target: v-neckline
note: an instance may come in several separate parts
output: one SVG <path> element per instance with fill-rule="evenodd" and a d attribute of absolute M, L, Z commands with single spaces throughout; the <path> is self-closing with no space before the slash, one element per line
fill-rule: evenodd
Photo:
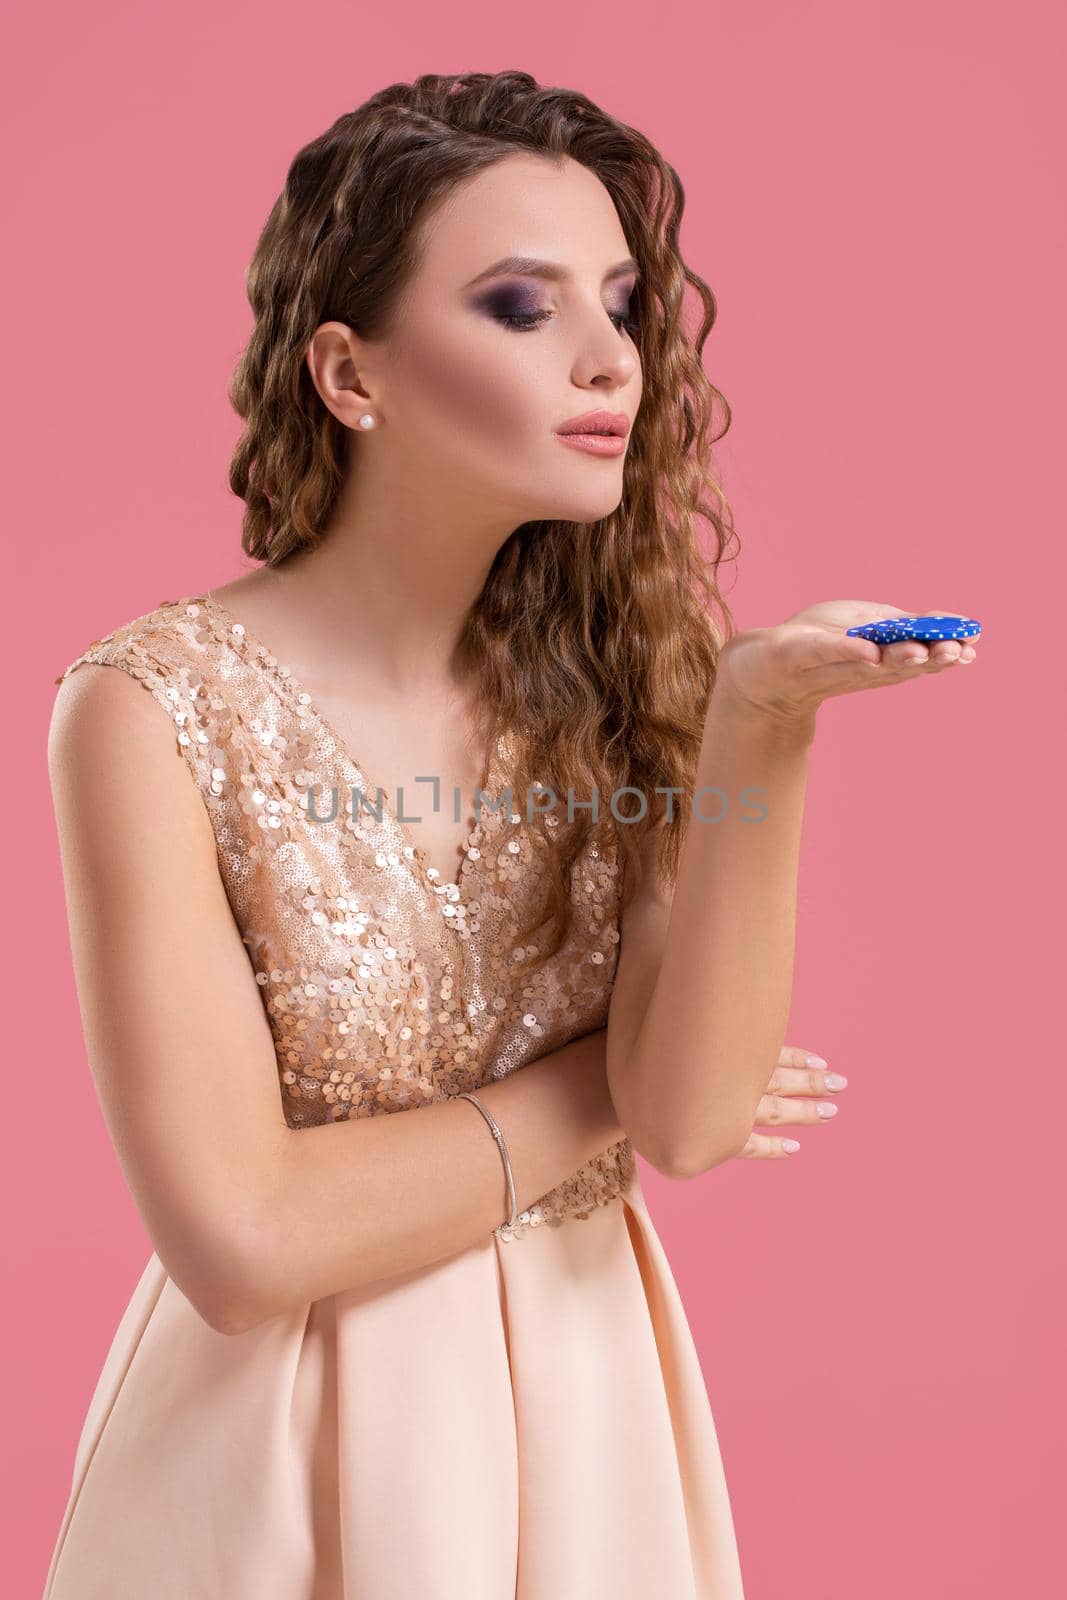
<path fill-rule="evenodd" d="M 233 635 L 253 650 L 252 664 L 277 686 L 282 686 L 298 703 L 302 714 L 310 718 L 328 735 L 343 763 L 356 771 L 363 780 L 363 796 L 367 796 L 372 788 L 378 791 L 382 816 L 390 822 L 403 842 L 405 854 L 419 881 L 436 896 L 455 902 L 461 898 L 461 887 L 470 857 L 466 846 L 454 878 L 447 881 L 430 862 L 424 847 L 411 838 L 406 824 L 400 820 L 392 805 L 388 791 L 374 782 L 371 775 L 292 671 L 267 644 L 209 592 L 192 598 L 190 602 L 211 611 L 225 625 L 228 638 Z M 493 794 L 488 785 L 504 739 L 501 734 L 487 758 L 480 787 L 484 793 Z M 485 836 L 485 819 L 477 818 L 467 837 L 468 847 L 480 845 Z M 499 810 L 492 810 L 489 817 L 499 816 Z M 244 660 L 244 652 L 237 646 Z"/>

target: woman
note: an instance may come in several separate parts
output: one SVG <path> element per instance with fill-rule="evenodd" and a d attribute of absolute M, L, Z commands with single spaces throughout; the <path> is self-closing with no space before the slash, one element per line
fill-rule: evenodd
<path fill-rule="evenodd" d="M 163 603 L 88 647 L 58 680 L 50 759 L 86 1048 L 118 1156 L 155 1248 L 116 1334 L 84 1425 L 45 1600 L 226 1596 L 226 1600 L 560 1600 L 569 1595 L 733 1599 L 743 1590 L 726 1484 L 701 1370 L 668 1263 L 645 1208 L 633 1152 L 679 1178 L 739 1155 L 780 1158 L 797 1144 L 753 1126 L 819 1122 L 841 1080 L 783 1037 L 791 989 L 796 865 L 807 762 L 821 699 L 973 659 L 973 645 L 874 645 L 844 630 L 897 609 L 853 601 L 813 607 L 779 626 L 737 634 L 714 581 L 730 522 L 706 459 L 715 391 L 699 362 L 715 300 L 677 252 L 682 185 L 649 142 L 578 95 L 506 71 L 391 85 L 298 153 L 258 245 L 247 282 L 256 321 L 232 391 L 246 427 L 230 470 L 255 570 L 212 592 Z M 681 323 L 686 283 L 704 304 L 695 337 Z M 716 536 L 710 563 L 695 544 L 699 514 Z"/>

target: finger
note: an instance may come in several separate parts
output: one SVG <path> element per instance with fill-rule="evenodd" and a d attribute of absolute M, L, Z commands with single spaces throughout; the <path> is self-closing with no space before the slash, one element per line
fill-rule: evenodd
<path fill-rule="evenodd" d="M 934 642 L 930 647 L 928 659 L 938 665 L 951 665 L 958 661 L 962 654 L 962 642 L 958 640 L 943 640 Z"/>
<path fill-rule="evenodd" d="M 752 1133 L 745 1144 L 737 1154 L 739 1159 L 776 1159 L 794 1154 L 801 1147 L 796 1139 L 766 1136 Z"/>
<path fill-rule="evenodd" d="M 765 1093 L 819 1096 L 827 1092 L 835 1093 L 847 1086 L 848 1078 L 826 1067 L 777 1067 L 770 1078 Z"/>
<path fill-rule="evenodd" d="M 841 670 L 859 666 L 870 679 L 863 687 L 902 681 L 918 675 L 931 675 L 962 661 L 969 662 L 975 659 L 974 647 L 969 641 L 951 640 L 900 640 L 884 645 L 824 629 L 815 636 L 803 629 L 786 643 L 792 659 L 785 657 L 786 663 L 805 674 L 813 673 L 826 682 L 831 693 L 840 692 Z M 886 617 L 930 614 L 921 610 L 904 611 L 887 605 L 881 612 Z M 877 678 L 869 671 L 877 668 Z"/>
<path fill-rule="evenodd" d="M 817 1125 L 836 1117 L 839 1108 L 834 1102 L 773 1094 L 764 1094 L 759 1101 L 753 1121 L 757 1126 L 775 1126 L 781 1124 L 798 1124 Z"/>
<path fill-rule="evenodd" d="M 837 632 L 824 628 L 799 630 L 784 643 L 783 667 L 804 671 L 817 671 L 827 668 L 868 664 L 877 666 L 881 660 L 881 652 L 877 644 L 860 636 L 849 636 L 845 631 Z"/>
<path fill-rule="evenodd" d="M 785 1045 L 781 1048 L 777 1061 L 777 1066 L 791 1068 L 818 1067 L 825 1068 L 828 1064 L 818 1053 L 798 1046 Z"/>
<path fill-rule="evenodd" d="M 968 664 L 975 659 L 977 653 L 971 644 L 956 640 L 938 641 L 928 644 L 920 640 L 905 640 L 882 646 L 883 656 L 880 670 L 886 682 L 905 681 L 913 677 L 932 674 L 959 664 Z"/>
<path fill-rule="evenodd" d="M 847 1079 L 830 1071 L 827 1062 L 816 1053 L 799 1046 L 786 1045 L 781 1048 L 776 1066 L 772 1073 L 765 1092 L 821 1094 L 827 1089 L 838 1090 L 846 1087 Z"/>
<path fill-rule="evenodd" d="M 924 667 L 949 665 L 958 660 L 963 652 L 961 642 L 957 640 L 941 640 L 928 644 L 920 640 L 904 640 L 883 646 L 883 662 L 893 668 Z"/>
<path fill-rule="evenodd" d="M 919 640 L 904 640 L 883 648 L 883 659 L 889 659 L 904 665 L 946 665 L 961 661 L 965 662 L 974 661 L 976 654 L 975 644 L 970 641 L 980 639 L 980 632 L 964 640 L 947 640 L 931 641 L 928 645 Z M 904 615 L 925 616 L 956 616 L 960 614 L 943 607 L 930 606 L 918 608 Z"/>

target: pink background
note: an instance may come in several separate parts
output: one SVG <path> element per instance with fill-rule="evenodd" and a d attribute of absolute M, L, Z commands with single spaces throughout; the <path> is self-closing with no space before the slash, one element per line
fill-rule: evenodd
<path fill-rule="evenodd" d="M 226 402 L 226 380 L 250 325 L 242 273 L 295 150 L 378 87 L 420 72 L 526 68 L 542 81 L 576 87 L 649 133 L 680 172 L 689 198 L 682 244 L 721 304 L 704 361 L 735 413 L 719 458 L 743 543 L 727 589 L 741 626 L 769 624 L 818 599 L 850 597 L 965 611 L 986 625 L 978 664 L 932 680 L 830 702 L 820 714 L 802 858 L 797 974 L 788 1040 L 818 1051 L 850 1079 L 836 1124 L 804 1131 L 792 1162 L 728 1164 L 687 1185 L 641 1174 L 691 1319 L 721 1437 L 750 1600 L 1046 1595 L 1062 1581 L 1064 1265 L 1060 1102 L 1063 858 L 1055 782 L 1062 767 L 1062 665 L 1053 641 L 1062 589 L 1065 297 L 1063 19 L 1053 4 L 867 3 L 496 7 L 189 4 L 174 10 L 111 2 L 23 10 L 6 92 L 7 334 L 8 738 L 8 900 L 16 939 L 9 962 L 3 1436 L 7 1593 L 38 1595 L 69 1487 L 73 1449 L 105 1351 L 151 1246 L 120 1177 L 84 1059 L 45 760 L 54 678 L 85 645 L 125 619 L 246 570 L 226 468 L 238 425 Z"/>

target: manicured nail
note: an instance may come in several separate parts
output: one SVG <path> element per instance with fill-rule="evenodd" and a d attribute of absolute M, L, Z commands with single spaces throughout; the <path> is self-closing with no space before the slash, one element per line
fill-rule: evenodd
<path fill-rule="evenodd" d="M 816 1105 L 817 1114 L 822 1118 L 829 1118 L 835 1116 L 839 1109 L 835 1104 L 827 1102 L 821 1102 Z"/>
<path fill-rule="evenodd" d="M 782 1149 L 788 1152 L 792 1153 L 800 1149 L 799 1141 L 791 1138 L 785 1138 L 782 1142 Z"/>
<path fill-rule="evenodd" d="M 817 1055 L 810 1054 L 805 1057 L 807 1065 L 815 1067 L 824 1067 L 829 1064 L 822 1058 Z"/>
<path fill-rule="evenodd" d="M 831 1072 L 826 1075 L 825 1082 L 827 1088 L 831 1090 L 838 1090 L 842 1089 L 846 1086 L 848 1081 L 847 1076 L 842 1075 L 835 1072 Z"/>

